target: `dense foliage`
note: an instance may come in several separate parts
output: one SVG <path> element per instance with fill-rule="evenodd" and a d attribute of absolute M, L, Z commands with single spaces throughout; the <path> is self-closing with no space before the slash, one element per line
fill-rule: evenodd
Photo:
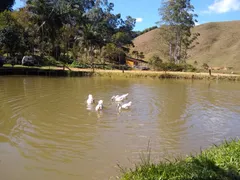
<path fill-rule="evenodd" d="M 135 33 L 135 37 L 139 36 L 150 31 L 158 28 L 158 26 L 153 26 L 148 28 L 147 28 L 142 31 L 137 31 L 133 32 Z"/>
<path fill-rule="evenodd" d="M 129 47 L 133 45 L 132 40 L 134 36 L 133 30 L 136 20 L 128 15 L 126 19 L 122 19 L 120 14 L 113 14 L 114 3 L 110 3 L 106 0 L 27 0 L 25 7 L 13 12 L 7 11 L 0 13 L 0 53 L 11 57 L 28 55 L 37 55 L 43 57 L 53 57 L 55 60 L 60 61 L 64 64 L 71 62 L 72 60 L 84 63 L 94 64 L 96 61 L 100 63 L 107 60 L 108 62 L 120 63 L 121 55 L 129 51 Z"/>

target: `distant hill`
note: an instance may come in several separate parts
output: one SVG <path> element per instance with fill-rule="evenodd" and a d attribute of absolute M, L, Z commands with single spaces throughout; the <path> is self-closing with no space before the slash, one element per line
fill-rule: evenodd
<path fill-rule="evenodd" d="M 218 67 L 222 66 L 227 67 L 234 67 L 234 69 L 240 70 L 240 21 L 229 21 L 227 22 L 216 22 L 208 23 L 197 26 L 193 29 L 193 32 L 198 32 L 202 35 L 198 39 L 199 44 L 196 47 L 189 51 L 190 58 L 186 61 L 192 65 L 196 60 L 200 67 L 204 62 L 211 66 Z M 155 54 L 163 59 L 167 59 L 167 55 L 165 55 L 163 50 L 166 45 L 162 43 L 160 34 L 161 28 L 158 28 L 143 34 L 134 39 L 135 48 L 132 50 L 136 50 L 144 53 L 146 61 L 147 59 L 148 61 L 150 57 Z"/>

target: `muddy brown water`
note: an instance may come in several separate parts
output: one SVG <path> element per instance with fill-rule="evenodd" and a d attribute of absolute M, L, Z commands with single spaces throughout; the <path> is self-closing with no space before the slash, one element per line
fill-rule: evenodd
<path fill-rule="evenodd" d="M 50 180 L 54 179 L 61 180 L 75 180 L 116 179 L 113 177 L 121 175 L 117 164 L 126 167 L 133 167 L 134 163 L 139 163 L 141 154 L 146 154 L 149 142 L 152 161 L 156 162 L 163 157 L 171 155 L 184 155 L 198 152 L 202 149 L 209 147 L 212 143 L 219 144 L 222 140 L 240 137 L 240 82 L 235 82 L 195 80 L 168 80 L 101 78 L 97 77 L 93 78 L 78 77 L 72 78 L 63 78 L 15 76 L 0 77 L 0 172 L 2 180 Z M 129 93 L 128 99 L 124 102 L 132 101 L 131 110 L 118 112 L 116 103 L 111 101 L 111 95 Z M 87 107 L 85 102 L 90 92 L 96 100 L 102 99 L 104 103 L 104 108 L 102 112 L 95 112 L 94 107 Z"/>

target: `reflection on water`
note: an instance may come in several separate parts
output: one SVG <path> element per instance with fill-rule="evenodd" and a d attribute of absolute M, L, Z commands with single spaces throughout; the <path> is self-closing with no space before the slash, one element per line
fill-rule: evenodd
<path fill-rule="evenodd" d="M 179 80 L 122 79 L 96 78 L 57 78 L 35 77 L 15 77 L 0 77 L 0 173 L 3 179 L 13 180 L 22 179 L 73 179 L 105 179 L 118 174 L 117 163 L 129 167 L 138 162 L 140 153 L 146 151 L 149 140 L 150 143 L 152 158 L 156 161 L 167 154 L 186 154 L 192 152 L 198 152 L 201 148 L 205 148 L 214 143 L 218 143 L 225 139 L 239 136 L 240 120 L 240 84 L 232 82 L 183 81 Z M 127 101 L 133 102 L 130 110 L 118 112 L 117 103 L 111 101 L 111 97 L 116 94 L 124 94 L 129 93 Z M 101 99 L 105 102 L 103 111 L 95 112 L 96 103 L 89 106 L 85 103 L 90 92 L 94 97 L 96 102 Z"/>

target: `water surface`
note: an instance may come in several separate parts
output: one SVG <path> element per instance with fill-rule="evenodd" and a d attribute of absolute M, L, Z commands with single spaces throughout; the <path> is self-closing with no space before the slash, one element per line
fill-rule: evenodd
<path fill-rule="evenodd" d="M 199 152 L 200 148 L 207 148 L 213 143 L 219 143 L 223 140 L 240 136 L 240 82 L 214 81 L 210 82 L 205 80 L 199 81 L 137 79 L 84 78 L 60 78 L 38 77 L 4 76 L 0 78 L 0 172 L 2 180 L 50 180 L 55 179 L 62 180 L 109 179 L 119 174 L 118 163 L 124 167 L 131 167 L 135 163 L 139 162 L 140 153 L 145 153 L 149 142 L 151 150 L 151 158 L 155 161 L 170 154 L 179 155 L 185 155 L 189 153 Z M 133 101 L 132 108 L 128 111 L 117 112 L 116 104 L 110 101 L 111 95 L 129 93 L 128 101 Z M 92 108 L 87 107 L 85 101 L 90 92 L 96 100 L 103 99 L 105 109 L 98 113 L 94 111 L 95 104 Z"/>

